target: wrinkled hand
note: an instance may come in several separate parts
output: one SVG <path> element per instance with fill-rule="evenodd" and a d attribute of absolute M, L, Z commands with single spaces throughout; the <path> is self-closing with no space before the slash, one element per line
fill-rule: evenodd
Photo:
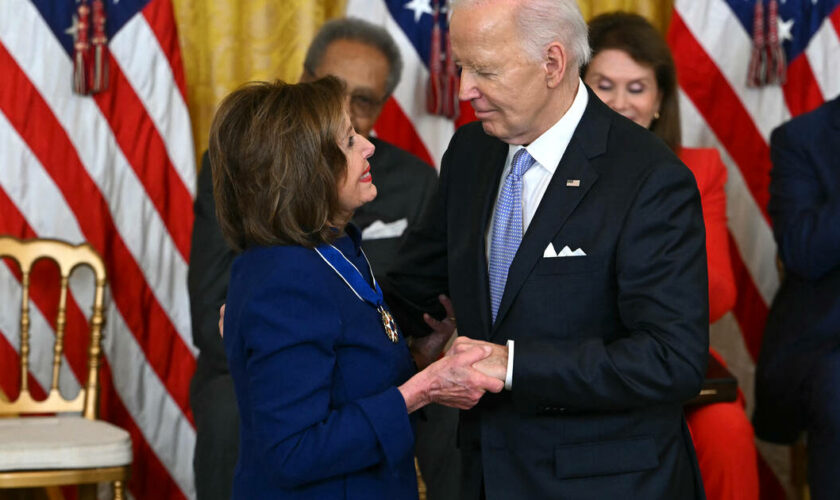
<path fill-rule="evenodd" d="M 484 374 L 504 382 L 507 373 L 508 353 L 508 349 L 506 345 L 500 345 L 488 342 L 473 339 L 466 337 L 458 337 L 447 352 L 446 356 L 453 356 L 479 347 L 488 349 L 492 352 L 486 357 L 471 365 L 477 370 Z"/>
<path fill-rule="evenodd" d="M 224 316 L 225 312 L 225 305 L 224 303 L 221 307 L 219 312 L 220 316 L 218 325 L 219 327 L 219 331 L 220 337 L 223 337 Z"/>
<path fill-rule="evenodd" d="M 411 352 L 419 369 L 423 369 L 437 359 L 443 351 L 446 345 L 456 332 L 456 327 L 454 311 L 451 301 L 446 295 L 440 295 L 439 300 L 446 312 L 446 318 L 440 321 L 436 320 L 428 314 L 424 314 L 424 320 L 434 332 L 425 337 L 413 339 L 411 346 Z"/>
<path fill-rule="evenodd" d="M 471 348 L 464 348 L 433 363 L 424 370 L 417 374 L 399 388 L 405 399 L 409 413 L 429 403 L 434 402 L 461 409 L 468 409 L 473 407 L 487 391 L 497 393 L 503 389 L 504 383 L 473 368 L 473 364 L 483 360 L 492 353 L 492 349 L 484 346 L 475 346 Z"/>

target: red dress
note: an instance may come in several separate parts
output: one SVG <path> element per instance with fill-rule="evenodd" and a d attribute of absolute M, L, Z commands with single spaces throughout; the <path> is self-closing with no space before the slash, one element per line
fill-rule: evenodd
<path fill-rule="evenodd" d="M 759 486 L 757 457 L 753 429 L 745 413 L 743 397 L 739 390 L 739 398 L 735 402 L 706 405 L 687 409 L 686 416 L 696 450 L 707 498 L 711 500 L 757 500 L 759 496 Z M 717 150 L 684 148 L 680 151 L 680 158 L 694 174 L 700 193 L 704 220 L 706 227 L 706 242 L 710 299 L 710 322 L 716 321 L 734 306 L 736 298 L 735 282 L 730 260 L 724 185 L 727 177 L 726 169 Z M 718 353 L 711 349 L 710 354 L 723 361 Z"/>

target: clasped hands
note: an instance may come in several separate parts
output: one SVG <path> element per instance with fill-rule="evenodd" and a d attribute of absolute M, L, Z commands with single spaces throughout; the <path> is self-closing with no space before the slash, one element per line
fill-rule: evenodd
<path fill-rule="evenodd" d="M 456 329 L 453 307 L 448 297 L 441 295 L 439 299 L 446 310 L 447 318 L 439 322 L 427 314 L 423 317 L 433 330 L 432 334 L 413 343 L 412 352 L 418 365 L 422 370 L 398 388 L 405 399 L 407 408 L 410 413 L 432 402 L 461 409 L 469 409 L 476 405 L 480 399 L 487 391 L 498 393 L 504 388 L 508 356 L 508 347 L 464 337 L 457 337 L 442 359 L 432 361 L 437 357 L 454 333 Z M 223 336 L 223 325 L 225 306 L 220 307 L 219 332 Z"/>
<path fill-rule="evenodd" d="M 508 349 L 504 346 L 459 336 L 441 359 L 431 362 L 441 351 L 456 329 L 452 304 L 447 297 L 441 295 L 440 300 L 447 313 L 447 318 L 439 321 L 425 314 L 424 319 L 433 330 L 432 334 L 422 339 L 415 340 L 412 350 L 419 367 L 424 369 L 399 388 L 404 395 L 409 412 L 433 402 L 461 409 L 468 409 L 473 407 L 487 391 L 497 393 L 503 389 L 507 367 Z"/>

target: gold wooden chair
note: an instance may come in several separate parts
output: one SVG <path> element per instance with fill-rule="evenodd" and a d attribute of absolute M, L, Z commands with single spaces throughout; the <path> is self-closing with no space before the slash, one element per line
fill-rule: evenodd
<path fill-rule="evenodd" d="M 96 483 L 113 482 L 115 500 L 123 500 L 125 483 L 129 477 L 132 457 L 130 436 L 126 431 L 101 420 L 97 420 L 99 396 L 98 378 L 101 355 L 102 331 L 104 323 L 104 292 L 107 280 L 104 264 L 101 258 L 89 244 L 71 245 L 62 241 L 39 239 L 26 241 L 0 235 L 0 257 L 10 257 L 18 262 L 22 275 L 22 300 L 20 312 L 20 394 L 16 400 L 10 401 L 0 398 L 0 418 L 0 437 L 0 488 L 47 487 L 72 484 L 79 485 L 79 498 L 96 498 Z M 34 263 L 44 257 L 57 263 L 61 276 L 59 301 L 52 358 L 52 377 L 47 399 L 37 402 L 30 392 L 27 377 L 30 365 L 30 323 L 29 288 L 30 272 Z M 95 284 L 94 304 L 89 320 L 88 371 L 78 395 L 72 400 L 65 399 L 59 392 L 59 374 L 64 345 L 67 295 L 70 273 L 81 264 L 93 269 Z"/>

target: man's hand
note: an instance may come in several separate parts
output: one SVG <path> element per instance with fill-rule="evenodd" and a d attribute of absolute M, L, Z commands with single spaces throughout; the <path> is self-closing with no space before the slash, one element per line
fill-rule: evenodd
<path fill-rule="evenodd" d="M 221 307 L 219 312 L 220 316 L 218 325 L 219 327 L 219 331 L 220 337 L 223 337 L 224 313 L 225 315 L 225 305 L 224 303 Z"/>
<path fill-rule="evenodd" d="M 491 353 L 486 357 L 473 364 L 474 368 L 491 377 L 498 379 L 504 383 L 507 371 L 508 355 L 508 346 L 473 339 L 466 337 L 457 337 L 446 355 L 451 356 L 479 347 L 490 349 Z"/>
<path fill-rule="evenodd" d="M 486 391 L 497 393 L 503 389 L 504 383 L 498 379 L 488 376 L 473 368 L 473 364 L 477 363 L 491 354 L 492 349 L 482 346 L 475 346 L 471 348 L 464 348 L 433 363 L 399 387 L 410 413 L 429 403 L 434 402 L 461 409 L 473 408 Z"/>
<path fill-rule="evenodd" d="M 412 339 L 411 348 L 411 352 L 419 369 L 423 369 L 436 360 L 442 353 L 447 343 L 456 333 L 456 327 L 454 310 L 450 299 L 445 295 L 440 295 L 439 300 L 446 312 L 446 318 L 440 321 L 436 320 L 428 314 L 424 314 L 424 320 L 434 332 L 425 337 Z"/>

